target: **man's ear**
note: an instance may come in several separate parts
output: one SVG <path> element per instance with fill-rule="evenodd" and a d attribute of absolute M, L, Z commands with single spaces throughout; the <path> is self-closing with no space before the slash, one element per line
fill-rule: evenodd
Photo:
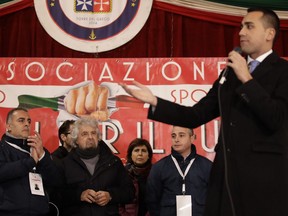
<path fill-rule="evenodd" d="M 192 134 L 194 135 L 191 135 L 191 144 L 196 138 L 196 134 Z"/>
<path fill-rule="evenodd" d="M 8 124 L 6 124 L 6 130 L 7 132 L 11 132 L 11 126 L 8 122 Z"/>
<path fill-rule="evenodd" d="M 275 29 L 273 28 L 268 28 L 267 31 L 267 35 L 266 39 L 269 41 L 273 40 L 271 41 L 273 41 L 275 37 L 276 33 Z"/>
<path fill-rule="evenodd" d="M 60 136 L 62 141 L 66 141 L 66 135 L 65 134 L 61 134 Z"/>

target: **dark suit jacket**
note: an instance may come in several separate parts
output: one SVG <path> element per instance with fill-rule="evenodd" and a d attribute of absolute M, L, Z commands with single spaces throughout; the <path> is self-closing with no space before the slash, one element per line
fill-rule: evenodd
<path fill-rule="evenodd" d="M 229 71 L 226 82 L 220 88 L 217 80 L 207 95 L 192 107 L 186 107 L 158 98 L 158 103 L 154 112 L 149 108 L 148 118 L 170 124 L 193 128 L 197 127 L 219 116 L 222 109 L 222 122 L 221 131 L 224 132 L 225 143 L 220 135 L 215 149 L 216 155 L 211 173 L 205 216 L 232 216 L 230 203 L 227 193 L 227 188 L 225 183 L 224 152 L 227 156 L 227 177 L 237 216 L 266 216 L 274 215 L 280 216 L 288 215 L 288 62 L 282 59 L 273 52 L 253 72 L 253 79 L 244 84 L 240 83 L 233 71 Z"/>

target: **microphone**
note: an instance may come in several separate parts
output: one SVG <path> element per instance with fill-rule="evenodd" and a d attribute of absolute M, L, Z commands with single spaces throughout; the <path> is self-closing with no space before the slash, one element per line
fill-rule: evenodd
<path fill-rule="evenodd" d="M 220 86 L 221 85 L 226 81 L 226 77 L 228 73 L 228 72 L 230 69 L 230 67 L 226 66 L 226 67 L 223 72 L 219 82 Z M 240 47 L 236 47 L 232 50 L 238 52 L 240 55 L 242 52 L 242 51 Z"/>

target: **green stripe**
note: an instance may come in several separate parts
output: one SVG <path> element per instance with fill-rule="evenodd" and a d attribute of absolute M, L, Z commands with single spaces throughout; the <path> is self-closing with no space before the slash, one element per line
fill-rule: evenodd
<path fill-rule="evenodd" d="M 8 2 L 12 2 L 14 0 L 0 0 L 0 4 L 3 4 Z"/>
<path fill-rule="evenodd" d="M 54 110 L 58 110 L 58 98 L 46 98 L 29 95 L 19 95 L 18 98 L 19 103 L 18 107 L 21 107 L 29 109 L 34 108 L 44 108 L 42 107 L 50 108 Z"/>

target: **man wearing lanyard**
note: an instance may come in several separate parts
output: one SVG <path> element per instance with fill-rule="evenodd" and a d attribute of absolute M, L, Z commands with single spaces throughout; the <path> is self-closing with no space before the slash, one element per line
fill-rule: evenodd
<path fill-rule="evenodd" d="M 153 165 L 148 178 L 147 187 L 147 201 L 149 212 L 151 216 L 168 216 L 183 215 L 187 216 L 191 215 L 196 216 L 202 216 L 204 211 L 208 181 L 212 162 L 206 158 L 197 154 L 195 145 L 193 143 L 195 139 L 195 135 L 192 129 L 175 126 L 173 126 L 171 135 L 172 141 L 172 150 L 171 154 L 163 158 Z"/>
<path fill-rule="evenodd" d="M 44 184 L 57 184 L 58 171 L 51 159 L 48 151 L 44 149 L 40 135 L 36 131 L 32 136 L 30 133 L 31 119 L 26 109 L 20 108 L 15 108 L 8 113 L 6 121 L 6 132 L 2 137 L 0 145 L 0 215 L 11 216 L 41 216 L 46 215 L 49 211 L 49 202 L 44 190 Z"/>

